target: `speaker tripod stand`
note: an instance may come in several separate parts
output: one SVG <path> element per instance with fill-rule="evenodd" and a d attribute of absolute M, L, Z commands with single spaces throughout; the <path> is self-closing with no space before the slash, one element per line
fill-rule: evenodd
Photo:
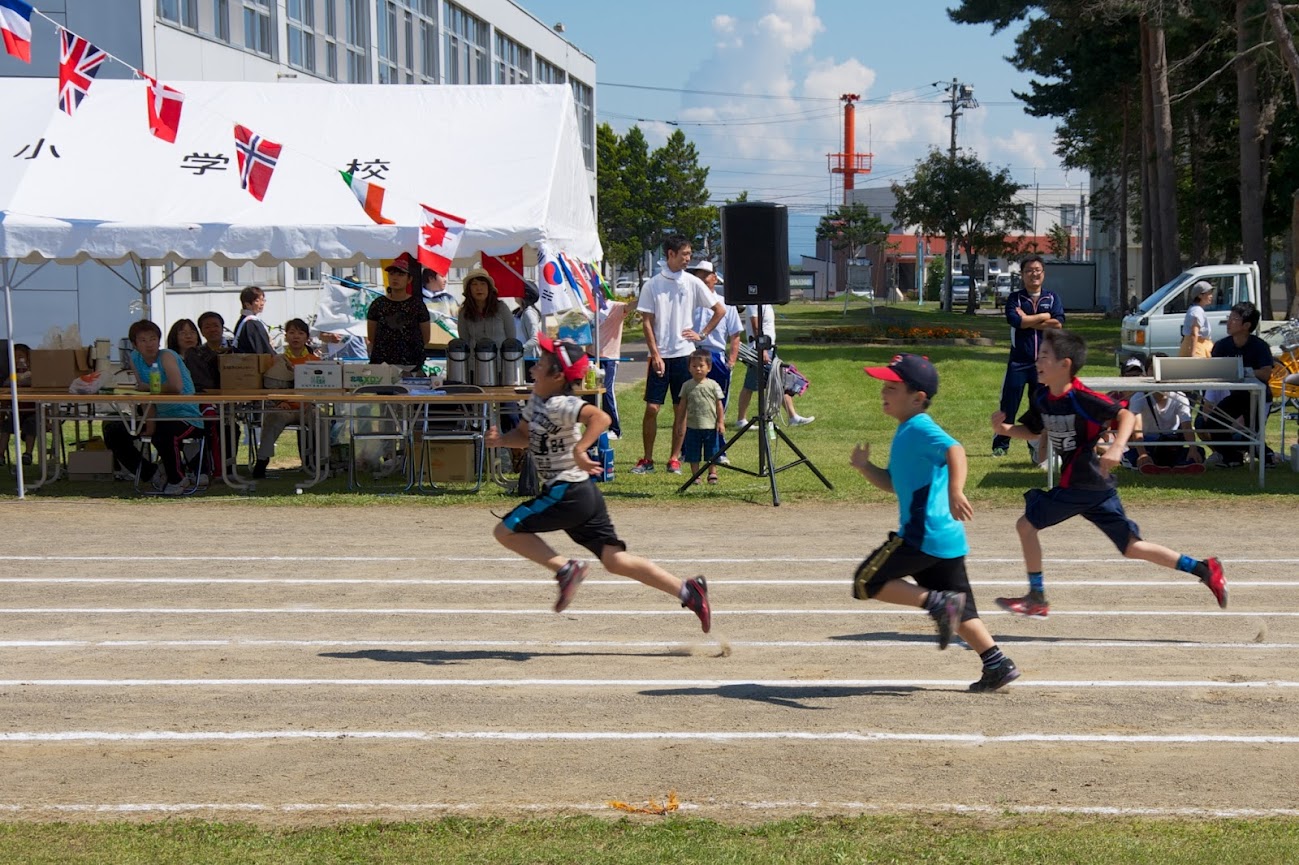
<path fill-rule="evenodd" d="M 776 399 L 774 408 L 769 395 L 770 377 L 776 360 L 772 352 L 772 364 L 762 364 L 762 354 L 771 350 L 771 340 L 765 336 L 759 336 L 757 343 L 757 366 L 759 373 L 758 414 L 746 421 L 712 458 L 689 477 L 678 490 L 679 495 L 691 488 L 702 475 L 715 468 L 722 468 L 750 476 L 769 479 L 773 506 L 780 506 L 776 476 L 779 472 L 805 464 L 828 489 L 833 489 L 831 484 L 810 460 L 775 422 L 781 400 Z M 758 468 L 752 470 L 719 461 L 735 443 L 755 428 L 758 436 Z M 798 458 L 782 466 L 776 466 L 772 452 L 772 439 L 778 436 Z M 758 305 L 758 320 L 762 321 L 762 305 Z M 775 436 L 767 434 L 770 429 Z"/>

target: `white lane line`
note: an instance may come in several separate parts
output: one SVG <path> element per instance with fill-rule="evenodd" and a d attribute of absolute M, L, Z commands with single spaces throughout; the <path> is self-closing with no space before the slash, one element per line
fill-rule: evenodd
<path fill-rule="evenodd" d="M 1083 743 L 1094 744 L 1194 744 L 1299 745 L 1299 735 L 1168 734 L 1074 734 L 1022 733 L 991 735 L 976 733 L 939 733 L 860 731 L 813 732 L 803 731 L 465 731 L 382 730 L 368 731 L 265 730 L 261 731 L 118 731 L 18 732 L 0 733 L 0 744 L 51 743 L 269 741 L 333 740 L 346 739 L 400 741 L 432 741 L 465 740 L 508 742 L 558 741 L 570 742 L 693 741 L 732 743 L 775 741 L 874 743 L 936 743 L 970 745 Z"/>
<path fill-rule="evenodd" d="M 0 803 L 0 813 L 23 814 L 85 814 L 192 813 L 215 812 L 293 814 L 323 812 L 430 814 L 486 812 L 490 814 L 517 813 L 613 812 L 607 802 L 559 802 L 553 800 L 542 803 L 451 802 L 401 803 L 368 802 L 260 803 Z M 705 804 L 680 802 L 677 810 L 703 814 L 722 813 L 733 810 L 806 812 L 819 810 L 840 813 L 866 812 L 874 814 L 909 812 L 932 814 L 982 814 L 1000 816 L 1008 813 L 1026 815 L 1065 815 L 1218 819 L 1249 819 L 1299 816 L 1299 809 L 1081 806 L 990 805 L 844 802 L 820 800 L 738 801 L 711 800 Z"/>
<path fill-rule="evenodd" d="M 555 616 L 550 608 L 518 609 L 492 608 L 325 608 L 304 606 L 273 608 L 93 607 L 22 607 L 0 608 L 0 615 L 137 615 L 215 616 L 234 615 L 309 615 L 496 616 Z M 1299 611 L 1149 610 L 1053 610 L 1049 618 L 1075 617 L 1299 617 Z M 748 609 L 713 611 L 713 618 L 743 616 L 928 616 L 923 610 L 856 608 L 839 609 Z M 561 615 L 579 617 L 618 616 L 682 616 L 690 613 L 676 610 L 575 610 L 570 608 Z M 981 618 L 1015 615 L 1001 610 L 980 611 Z"/>
<path fill-rule="evenodd" d="M 219 678 L 197 679 L 1 679 L 0 687 L 296 687 L 487 688 L 641 688 L 718 689 L 743 687 L 815 690 L 837 688 L 877 689 L 900 688 L 956 688 L 963 691 L 968 687 L 968 680 L 914 679 L 766 679 L 562 679 L 524 678 L 507 679 L 403 678 Z M 1171 689 L 1202 688 L 1225 689 L 1282 689 L 1299 688 L 1299 681 L 1273 680 L 1021 680 L 1009 686 L 1018 689 Z"/>
<path fill-rule="evenodd" d="M 516 586 L 553 587 L 547 577 L 539 576 L 530 578 L 377 578 L 373 579 L 355 578 L 141 577 L 24 577 L 0 578 L 0 584 L 89 584 L 230 585 L 314 585 L 435 586 Z M 1188 579 L 1066 579 L 1051 579 L 1051 589 L 1068 586 L 1105 587 L 1159 587 L 1192 585 Z M 834 579 L 753 579 L 709 578 L 708 585 L 763 586 L 825 586 L 842 587 L 850 583 L 847 576 Z M 1276 588 L 1299 588 L 1299 580 L 1232 580 L 1229 584 L 1231 589 L 1263 587 Z M 582 585 L 635 589 L 640 590 L 640 584 L 628 579 L 585 579 Z M 969 581 L 974 587 L 1025 587 L 1025 579 L 991 580 L 974 580 Z"/>
<path fill-rule="evenodd" d="M 700 641 L 608 641 L 586 640 L 436 640 L 358 639 L 349 640 L 255 639 L 101 640 L 0 640 L 0 649 L 48 648 L 53 649 L 121 648 L 362 648 L 369 647 L 389 649 L 438 648 L 550 649 L 571 648 L 598 649 L 711 649 L 713 645 L 706 637 Z M 1022 647 L 1108 649 L 1155 649 L 1262 650 L 1285 651 L 1299 649 L 1299 643 L 1223 642 L 1204 642 L 1173 640 L 1122 640 L 1045 638 L 1007 640 L 1005 646 Z M 727 640 L 732 647 L 764 649 L 815 648 L 838 648 L 856 650 L 885 647 L 909 648 L 917 645 L 917 640 L 861 639 L 850 638 L 838 640 L 764 641 Z"/>
<path fill-rule="evenodd" d="M 525 566 L 518 556 L 461 556 L 431 554 L 422 556 L 340 556 L 316 555 L 0 555 L 1 562 L 217 562 L 402 563 L 430 564 L 440 562 L 473 563 L 512 563 Z M 671 564 L 782 564 L 860 563 L 868 549 L 863 554 L 831 557 L 797 556 L 656 558 L 657 562 Z M 1090 564 L 1120 567 L 1150 567 L 1147 563 L 1115 556 L 1075 558 L 1044 558 L 1045 564 Z M 1223 564 L 1299 564 L 1299 558 L 1283 557 L 1221 557 Z M 1021 557 L 976 557 L 966 558 L 967 563 L 1008 564 L 1023 565 Z"/>

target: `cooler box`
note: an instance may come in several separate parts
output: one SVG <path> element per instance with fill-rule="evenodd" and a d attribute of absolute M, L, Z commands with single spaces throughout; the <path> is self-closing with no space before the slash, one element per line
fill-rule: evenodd
<path fill-rule="evenodd" d="M 453 442 L 423 441 L 417 452 L 417 475 L 422 472 L 422 476 L 435 483 L 457 482 L 472 483 L 477 482 L 476 446 L 473 442 Z"/>
<path fill-rule="evenodd" d="M 114 455 L 108 450 L 82 450 L 73 452 L 68 455 L 68 475 L 70 480 L 77 481 L 112 481 L 114 477 Z"/>
<path fill-rule="evenodd" d="M 252 391 L 265 389 L 263 383 L 263 374 L 271 367 L 276 355 L 266 354 L 225 354 L 218 357 L 221 386 L 222 391 Z"/>
<path fill-rule="evenodd" d="M 338 361 L 315 361 L 297 365 L 294 369 L 294 389 L 343 389 L 343 363 Z"/>

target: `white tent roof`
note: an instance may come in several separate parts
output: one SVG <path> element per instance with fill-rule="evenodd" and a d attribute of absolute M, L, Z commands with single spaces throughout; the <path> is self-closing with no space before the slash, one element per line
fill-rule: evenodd
<path fill-rule="evenodd" d="M 482 86 L 403 86 L 308 83 L 164 82 L 186 94 L 177 142 L 171 145 L 150 135 L 147 120 L 147 90 L 144 81 L 96 80 L 73 117 L 59 112 L 55 79 L 7 79 L 0 84 L 6 118 L 0 132 L 0 258 L 75 263 L 93 259 L 116 263 L 134 257 L 153 263 L 212 259 L 220 265 L 373 261 L 416 249 L 422 204 L 468 219 L 457 259 L 542 244 L 590 262 L 602 258 L 571 94 L 564 85 Z M 233 128 L 237 122 L 284 147 L 263 203 L 240 187 Z M 386 188 L 384 214 L 397 225 L 379 226 L 369 219 L 338 173 L 356 161 L 360 176 Z M 225 156 L 224 170 L 199 171 L 198 163 Z"/>

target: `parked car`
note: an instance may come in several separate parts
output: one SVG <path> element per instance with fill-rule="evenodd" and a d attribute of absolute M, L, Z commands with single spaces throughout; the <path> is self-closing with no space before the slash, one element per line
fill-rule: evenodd
<path fill-rule="evenodd" d="M 967 275 L 954 275 L 952 278 L 952 302 L 953 306 L 964 305 L 968 303 L 969 292 L 973 281 L 977 292 L 977 282 Z"/>
<path fill-rule="evenodd" d="M 998 304 L 1002 304 L 1007 300 L 1012 289 L 1012 280 L 1010 274 L 1001 274 L 996 277 L 995 288 L 995 296 Z"/>
<path fill-rule="evenodd" d="M 614 294 L 617 296 L 636 296 L 639 285 L 635 279 L 622 278 L 617 280 L 614 286 Z"/>

